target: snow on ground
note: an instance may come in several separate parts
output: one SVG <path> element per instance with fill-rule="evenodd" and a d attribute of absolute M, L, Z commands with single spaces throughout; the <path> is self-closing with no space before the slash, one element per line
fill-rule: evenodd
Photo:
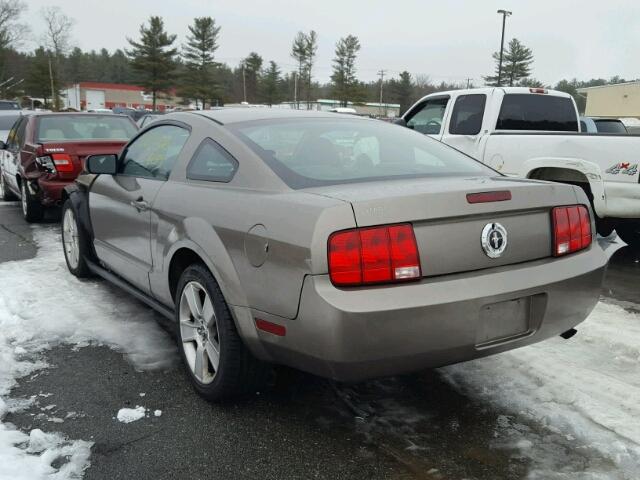
<path fill-rule="evenodd" d="M 117 420 L 123 423 L 130 423 L 141 419 L 145 417 L 146 413 L 145 407 L 141 406 L 137 406 L 134 408 L 123 408 L 118 411 L 117 416 Z"/>
<path fill-rule="evenodd" d="M 109 286 L 105 282 L 80 281 L 67 272 L 62 251 L 58 230 L 50 227 L 34 228 L 34 238 L 39 247 L 37 255 L 34 259 L 2 263 L 0 269 L 0 421 L 12 409 L 24 408 L 27 402 L 8 398 L 10 391 L 18 379 L 47 366 L 38 354 L 60 344 L 83 346 L 93 344 L 105 345 L 125 354 L 138 370 L 163 368 L 176 361 L 176 350 L 173 341 L 156 323 L 153 313 L 138 302 L 130 301 L 118 290 Z M 46 434 L 36 429 L 27 434 L 15 430 L 10 424 L 0 423 L 0 478 L 21 479 L 24 474 L 31 480 L 50 478 L 62 479 L 77 478 L 89 464 L 90 443 L 79 440 L 70 441 L 57 434 Z"/>
<path fill-rule="evenodd" d="M 502 409 L 548 427 L 549 434 L 561 434 L 570 441 L 576 439 L 599 452 L 616 467 L 615 478 L 637 479 L 640 471 L 640 315 L 626 310 L 618 305 L 600 302 L 587 320 L 577 328 L 579 333 L 568 341 L 558 338 L 495 356 L 441 369 L 446 378 L 468 395 L 491 403 Z M 534 469 L 530 474 L 531 478 L 568 478 L 560 472 L 551 474 L 559 465 L 550 465 L 548 460 L 553 457 L 552 445 L 528 452 L 534 444 L 518 445 L 526 456 L 532 456 Z M 614 478 L 613 474 L 600 475 L 598 467 L 581 478 Z M 513 416 L 502 418 L 505 429 L 512 428 Z"/>

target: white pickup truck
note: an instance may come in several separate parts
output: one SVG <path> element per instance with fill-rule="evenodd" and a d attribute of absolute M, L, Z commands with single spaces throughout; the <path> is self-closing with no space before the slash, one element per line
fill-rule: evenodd
<path fill-rule="evenodd" d="M 638 165 L 640 161 L 640 136 L 590 133 L 581 132 L 578 111 L 572 97 L 562 92 L 537 88 L 503 87 L 488 87 L 430 94 L 417 102 L 406 112 L 398 123 L 430 136 L 463 152 L 508 176 L 517 176 L 579 185 L 587 192 L 597 216 L 598 233 L 607 236 L 614 228 L 629 245 L 640 248 L 640 189 Z"/>

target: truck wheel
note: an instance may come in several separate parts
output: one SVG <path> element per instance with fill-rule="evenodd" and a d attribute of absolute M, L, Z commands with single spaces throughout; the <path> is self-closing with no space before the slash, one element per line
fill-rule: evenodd
<path fill-rule="evenodd" d="M 75 276 L 79 278 L 84 278 L 92 276 L 86 261 L 88 249 L 88 240 L 83 229 L 79 228 L 75 212 L 72 205 L 71 201 L 67 200 L 64 204 L 62 212 L 62 222 L 61 226 L 63 247 L 64 254 L 68 270 Z"/>
<path fill-rule="evenodd" d="M 197 263 L 188 267 L 182 274 L 178 284 L 175 305 L 176 318 L 175 325 L 181 356 L 192 384 L 197 392 L 208 401 L 216 401 L 255 390 L 264 384 L 269 371 L 268 366 L 254 358 L 246 348 L 236 329 L 232 316 L 215 279 L 205 266 Z"/>
<path fill-rule="evenodd" d="M 6 184 L 2 170 L 0 168 L 0 199 L 4 201 L 9 201 L 14 199 L 14 195 L 11 193 Z"/>
<path fill-rule="evenodd" d="M 27 222 L 32 223 L 40 221 L 44 214 L 44 208 L 37 199 L 33 197 L 26 186 L 26 180 L 21 181 L 21 200 L 23 215 L 24 218 Z"/>
<path fill-rule="evenodd" d="M 616 227 L 616 231 L 622 240 L 626 243 L 634 250 L 639 251 L 640 249 L 640 222 L 624 222 L 626 223 L 621 223 Z"/>

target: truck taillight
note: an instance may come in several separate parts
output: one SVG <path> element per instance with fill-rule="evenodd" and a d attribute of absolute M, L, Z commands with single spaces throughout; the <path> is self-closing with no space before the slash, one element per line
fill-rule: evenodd
<path fill-rule="evenodd" d="M 531 88 L 529 89 L 530 93 L 541 94 L 547 94 L 548 92 L 546 89 L 542 88 Z"/>
<path fill-rule="evenodd" d="M 591 243 L 592 239 L 591 222 L 589 213 L 587 209 L 584 205 L 576 205 L 572 206 L 555 207 L 552 211 L 552 217 L 554 233 L 554 247 L 553 256 L 560 256 L 578 251 L 587 248 Z"/>
<path fill-rule="evenodd" d="M 421 275 L 419 255 L 412 224 L 399 224 L 383 226 L 352 229 L 334 233 L 329 237 L 328 246 L 328 260 L 330 277 L 333 284 L 337 286 L 354 286 L 385 283 L 391 283 L 419 279 Z"/>

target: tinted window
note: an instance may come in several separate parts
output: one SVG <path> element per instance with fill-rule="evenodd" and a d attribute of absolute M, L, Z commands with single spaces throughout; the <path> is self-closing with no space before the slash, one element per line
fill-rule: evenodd
<path fill-rule="evenodd" d="M 37 132 L 38 142 L 55 141 L 93 140 L 106 139 L 127 140 L 133 137 L 137 131 L 136 127 L 128 118 L 116 116 L 111 114 L 99 115 L 79 114 L 81 115 L 56 115 L 39 117 Z"/>
<path fill-rule="evenodd" d="M 509 94 L 504 97 L 495 130 L 522 130 L 545 131 L 578 131 L 578 121 L 574 105 L 570 98 L 537 94 Z"/>
<path fill-rule="evenodd" d="M 457 98 L 452 112 L 449 132 L 450 134 L 475 135 L 479 133 L 481 129 L 486 101 L 486 95 L 482 94 L 474 94 L 470 95 L 463 95 Z"/>
<path fill-rule="evenodd" d="M 205 139 L 199 147 L 196 153 L 190 163 L 187 170 L 187 178 L 191 179 L 224 182 L 230 181 L 234 175 L 238 167 L 237 161 L 225 150 L 211 139 Z"/>
<path fill-rule="evenodd" d="M 580 123 L 581 132 L 588 132 L 588 128 L 585 122 L 581 120 Z"/>
<path fill-rule="evenodd" d="M 624 134 L 628 133 L 623 123 L 618 120 L 613 120 L 600 119 L 594 120 L 598 132 L 603 133 L 613 133 Z"/>
<path fill-rule="evenodd" d="M 446 108 L 449 98 L 435 98 L 427 101 L 418 107 L 410 113 L 410 117 L 407 123 L 408 127 L 424 134 L 438 134 L 440 133 Z"/>
<path fill-rule="evenodd" d="M 234 124 L 229 127 L 246 143 L 292 188 L 297 188 L 388 179 L 445 176 L 474 175 L 496 175 L 493 171 L 476 161 L 435 140 L 407 129 L 377 121 L 346 119 L 301 119 L 267 120 Z"/>
<path fill-rule="evenodd" d="M 21 109 L 18 103 L 17 102 L 9 101 L 0 101 L 0 110 L 19 110 Z"/>
<path fill-rule="evenodd" d="M 121 174 L 139 177 L 155 178 L 164 180 L 168 178 L 189 135 L 188 130 L 174 125 L 162 125 L 149 130 L 141 135 L 127 148 L 120 170 Z"/>
<path fill-rule="evenodd" d="M 7 145 L 9 149 L 14 150 L 20 149 L 22 145 L 24 145 L 26 131 L 26 127 L 28 122 L 27 118 L 21 117 L 16 120 L 10 131 L 8 135 L 7 141 Z"/>

